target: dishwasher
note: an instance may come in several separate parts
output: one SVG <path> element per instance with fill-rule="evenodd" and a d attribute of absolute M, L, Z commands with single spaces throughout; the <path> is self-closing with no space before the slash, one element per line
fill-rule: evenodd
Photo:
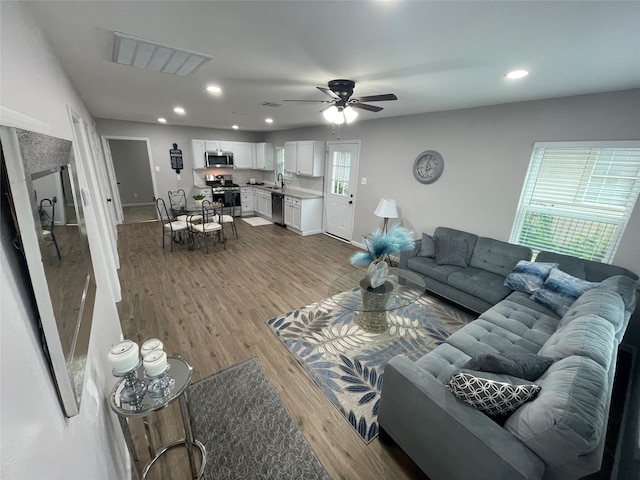
<path fill-rule="evenodd" d="M 284 194 L 282 193 L 271 192 L 272 210 L 272 221 L 276 224 L 284 226 Z"/>

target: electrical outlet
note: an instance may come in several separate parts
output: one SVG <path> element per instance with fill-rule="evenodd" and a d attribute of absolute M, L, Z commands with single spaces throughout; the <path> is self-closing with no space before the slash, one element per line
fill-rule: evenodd
<path fill-rule="evenodd" d="M 160 168 L 159 166 L 155 166 L 155 170 L 156 172 L 160 172 Z"/>
<path fill-rule="evenodd" d="M 138 195 L 135 191 L 133 194 L 134 199 L 135 198 L 139 197 L 138 196 Z"/>

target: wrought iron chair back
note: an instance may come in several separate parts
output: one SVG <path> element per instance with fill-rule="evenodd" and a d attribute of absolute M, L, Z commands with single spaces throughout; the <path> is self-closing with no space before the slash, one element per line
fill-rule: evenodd
<path fill-rule="evenodd" d="M 45 241 L 50 242 L 45 245 L 47 246 L 54 245 L 58 259 L 62 259 L 57 241 L 54 233 L 55 217 L 55 206 L 57 202 L 57 197 L 54 196 L 52 199 L 44 198 L 40 201 L 38 210 L 39 212 L 41 225 L 43 230 L 43 234 Z"/>
<path fill-rule="evenodd" d="M 165 247 L 165 237 L 168 236 L 171 242 L 171 251 L 173 251 L 173 243 L 184 243 L 185 239 L 186 239 L 190 249 L 192 245 L 190 228 L 186 221 L 176 220 L 173 215 L 170 215 L 165 202 L 161 197 L 156 200 L 156 206 L 160 220 L 162 229 L 162 240 L 163 250 Z"/>

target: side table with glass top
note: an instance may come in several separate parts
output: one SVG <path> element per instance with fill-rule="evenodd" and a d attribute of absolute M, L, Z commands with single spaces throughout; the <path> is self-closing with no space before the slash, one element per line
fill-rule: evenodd
<path fill-rule="evenodd" d="M 405 269 L 389 268 L 389 273 L 384 284 L 377 288 L 368 287 L 365 278 L 367 270 L 358 270 L 342 275 L 332 282 L 329 288 L 329 294 L 333 302 L 345 308 L 359 312 L 356 324 L 365 331 L 371 333 L 383 333 L 388 329 L 387 312 L 409 305 L 418 299 L 424 293 L 426 286 L 424 280 L 417 274 Z"/>
<path fill-rule="evenodd" d="M 186 448 L 189 461 L 191 474 L 193 479 L 199 479 L 203 475 L 206 462 L 206 451 L 204 445 L 194 438 L 195 432 L 192 420 L 188 390 L 192 375 L 192 368 L 181 356 L 168 356 L 167 360 L 169 365 L 168 375 L 173 378 L 175 383 L 172 389 L 162 397 L 152 396 L 148 390 L 137 404 L 124 403 L 120 397 L 124 388 L 125 378 L 119 380 L 113 388 L 110 395 L 110 405 L 113 411 L 117 414 L 131 458 L 138 465 L 139 460 L 129 427 L 129 420 L 136 418 L 142 418 L 144 426 L 145 437 L 150 459 L 140 472 L 135 465 L 133 469 L 135 477 L 145 479 L 150 469 L 157 460 L 168 451 L 176 447 L 182 446 Z M 152 414 L 167 407 L 177 400 L 179 403 L 184 437 L 163 446 L 156 450 L 151 433 L 148 418 Z M 200 451 L 200 467 L 198 470 L 194 453 L 195 448 Z M 140 366 L 137 377 L 141 378 L 144 374 L 144 368 Z"/>

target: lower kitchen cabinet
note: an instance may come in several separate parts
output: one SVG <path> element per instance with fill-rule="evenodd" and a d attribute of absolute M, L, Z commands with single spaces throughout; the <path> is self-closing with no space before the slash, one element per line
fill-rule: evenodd
<path fill-rule="evenodd" d="M 242 215 L 244 216 L 253 214 L 255 210 L 254 205 L 254 197 L 253 193 L 254 189 L 253 187 L 241 187 L 241 197 Z"/>
<path fill-rule="evenodd" d="M 322 232 L 322 214 L 323 198 L 313 198 L 303 199 L 286 195 L 285 197 L 284 214 L 284 222 L 288 229 L 303 236 Z"/>
<path fill-rule="evenodd" d="M 254 205 L 255 213 L 261 216 L 270 220 L 272 216 L 271 192 L 265 191 L 258 189 L 254 189 Z"/>

